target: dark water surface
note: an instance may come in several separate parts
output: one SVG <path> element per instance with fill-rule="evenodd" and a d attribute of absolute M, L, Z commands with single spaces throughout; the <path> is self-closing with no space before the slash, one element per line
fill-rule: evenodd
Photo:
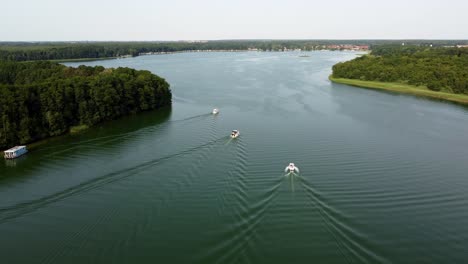
<path fill-rule="evenodd" d="M 86 63 L 111 67 L 125 66 L 149 70 L 164 77 L 171 83 L 174 96 L 173 110 L 165 110 L 128 117 L 93 128 L 82 134 L 54 139 L 16 161 L 0 161 L 0 243 L 1 263 L 348 263 L 466 263 L 468 259 L 468 110 L 459 106 L 417 98 L 332 84 L 327 80 L 332 64 L 353 58 L 356 54 L 335 52 L 312 52 L 309 57 L 299 57 L 299 53 L 246 53 L 192 53 L 141 57 Z M 283 168 L 292 161 L 302 170 L 299 175 L 284 175 Z M 242 136 L 232 141 L 228 136 L 231 129 L 239 129 Z M 217 117 L 209 114 L 214 106 L 221 110 Z"/>

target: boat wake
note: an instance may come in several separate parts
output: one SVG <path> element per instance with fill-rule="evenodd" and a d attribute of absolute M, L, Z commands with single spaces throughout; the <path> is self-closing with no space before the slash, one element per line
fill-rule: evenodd
<path fill-rule="evenodd" d="M 290 172 L 284 175 L 285 178 L 286 176 L 289 181 L 289 184 L 292 192 L 294 193 L 295 191 L 296 179 L 300 178 L 299 174 L 297 174 L 294 172 Z"/>
<path fill-rule="evenodd" d="M 189 148 L 180 152 L 157 158 L 134 166 L 110 173 L 101 176 L 84 182 L 61 191 L 38 199 L 20 203 L 10 206 L 0 208 L 0 223 L 2 223 L 46 206 L 52 203 L 58 202 L 71 197 L 85 192 L 103 187 L 107 185 L 135 175 L 142 171 L 168 160 L 185 155 L 194 153 L 195 152 L 221 142 L 225 140 L 225 137 L 221 137 L 191 148 Z"/>
<path fill-rule="evenodd" d="M 249 263 L 250 261 L 246 253 L 249 247 L 259 239 L 258 234 L 258 228 L 266 216 L 269 208 L 273 205 L 273 202 L 279 194 L 279 190 L 282 184 L 282 179 L 277 179 L 272 186 L 264 192 L 251 203 L 248 198 L 244 200 L 242 206 L 235 211 L 233 217 L 233 223 L 214 239 L 208 247 L 211 249 L 200 257 L 200 263 Z"/>
<path fill-rule="evenodd" d="M 79 140 L 75 143 L 70 143 L 55 145 L 51 147 L 41 147 L 33 152 L 42 152 L 47 150 L 48 154 L 44 155 L 44 158 L 51 158 L 49 157 L 60 155 L 64 153 L 78 149 L 84 146 L 91 145 L 95 145 L 95 141 L 99 145 L 106 145 L 112 142 L 116 141 L 120 141 L 124 139 L 133 137 L 142 133 L 154 132 L 166 128 L 170 125 L 176 123 L 181 123 L 189 121 L 193 121 L 211 116 L 211 114 L 207 114 L 201 114 L 181 119 L 173 120 L 169 120 L 158 124 L 143 128 L 128 132 L 121 133 L 107 136 L 95 137 L 91 139 L 85 140 Z M 72 146 L 63 149 L 52 151 L 64 146 Z"/>
<path fill-rule="evenodd" d="M 312 205 L 318 212 L 323 221 L 325 228 L 332 236 L 341 255 L 343 256 L 347 263 L 389 263 L 389 261 L 372 251 L 372 247 L 365 235 L 358 230 L 352 227 L 353 220 L 348 218 L 340 211 L 329 204 L 320 192 L 313 187 L 305 178 L 301 177 L 301 184 L 308 197 L 309 197 Z"/>

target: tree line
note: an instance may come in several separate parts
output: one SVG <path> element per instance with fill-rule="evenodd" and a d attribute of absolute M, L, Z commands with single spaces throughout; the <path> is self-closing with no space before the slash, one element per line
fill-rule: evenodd
<path fill-rule="evenodd" d="M 333 77 L 363 80 L 368 81 L 393 82 L 405 83 L 418 86 L 425 86 L 434 91 L 441 91 L 459 94 L 468 94 L 468 48 L 444 47 L 432 47 L 386 45 L 374 47 L 371 54 L 359 57 L 353 60 L 347 62 L 339 63 L 333 66 Z"/>
<path fill-rule="evenodd" d="M 168 82 L 148 71 L 139 71 L 128 68 L 112 68 L 80 66 L 77 68 L 67 67 L 61 64 L 44 61 L 32 62 L 22 62 L 0 61 L 0 148 L 5 148 L 19 144 L 24 144 L 47 137 L 63 134 L 69 131 L 72 126 L 81 125 L 91 126 L 104 121 L 114 119 L 124 115 L 159 108 L 171 104 L 171 93 Z"/>
<path fill-rule="evenodd" d="M 315 50 L 326 49 L 327 45 L 351 44 L 354 45 L 376 45 L 400 43 L 400 40 L 290 40 L 221 40 L 217 41 L 207 41 L 191 42 L 187 41 L 167 42 L 0 42 L 0 60 L 30 61 L 35 60 L 71 59 L 88 58 L 98 58 L 117 57 L 126 55 L 137 56 L 142 53 L 155 52 L 172 52 L 196 50 L 239 50 L 256 49 L 266 51 L 279 51 L 285 48 L 290 49 Z M 408 40 L 407 43 L 414 43 L 420 45 L 435 45 L 439 46 L 444 45 L 467 44 L 467 41 L 453 40 L 434 40 L 429 42 L 424 40 Z"/>

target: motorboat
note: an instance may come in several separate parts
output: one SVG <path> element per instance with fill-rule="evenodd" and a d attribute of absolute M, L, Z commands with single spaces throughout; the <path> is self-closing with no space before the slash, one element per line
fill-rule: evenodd
<path fill-rule="evenodd" d="M 219 109 L 215 108 L 212 110 L 212 114 L 215 115 L 217 115 L 219 113 Z"/>
<path fill-rule="evenodd" d="M 234 130 L 232 131 L 230 136 L 232 137 L 230 138 L 237 138 L 240 134 L 241 133 L 237 130 Z"/>
<path fill-rule="evenodd" d="M 299 171 L 298 167 L 296 167 L 294 163 L 289 163 L 289 165 L 285 168 L 285 172 L 290 172 L 288 173 L 294 172 L 299 173 Z"/>

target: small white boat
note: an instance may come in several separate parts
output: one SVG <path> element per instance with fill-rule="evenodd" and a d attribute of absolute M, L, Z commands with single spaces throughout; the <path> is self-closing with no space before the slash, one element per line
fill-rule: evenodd
<path fill-rule="evenodd" d="M 237 130 L 234 130 L 232 131 L 230 136 L 232 137 L 230 138 L 237 138 L 240 134 L 241 133 Z"/>
<path fill-rule="evenodd" d="M 290 172 L 288 173 L 294 172 L 299 173 L 299 169 L 296 167 L 294 163 L 290 163 L 285 169 L 285 172 Z"/>
<path fill-rule="evenodd" d="M 215 108 L 212 110 L 212 114 L 215 115 L 219 113 L 219 109 Z"/>
<path fill-rule="evenodd" d="M 28 151 L 26 146 L 16 146 L 12 148 L 5 151 L 4 150 L 4 155 L 5 159 L 14 159 L 19 157 L 27 153 Z"/>

